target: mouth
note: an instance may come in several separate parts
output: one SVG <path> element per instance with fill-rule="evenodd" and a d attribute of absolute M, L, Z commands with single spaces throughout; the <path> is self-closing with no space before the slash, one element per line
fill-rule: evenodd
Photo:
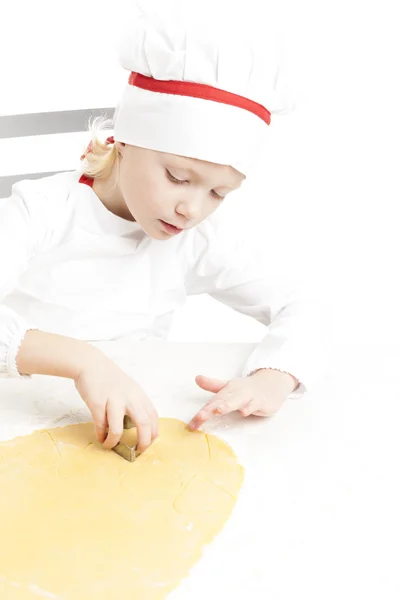
<path fill-rule="evenodd" d="M 166 232 L 174 235 L 179 233 L 183 231 L 183 229 L 175 227 L 175 226 L 160 219 L 160 223 L 161 223 L 163 227 Z"/>

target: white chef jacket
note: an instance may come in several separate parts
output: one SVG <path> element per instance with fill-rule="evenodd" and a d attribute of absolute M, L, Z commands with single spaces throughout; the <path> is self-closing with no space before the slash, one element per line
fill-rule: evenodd
<path fill-rule="evenodd" d="M 180 308 L 188 295 L 206 293 L 240 312 L 253 317 L 267 326 L 266 336 L 250 356 L 243 368 L 243 376 L 263 367 L 279 369 L 293 375 L 301 383 L 294 395 L 303 393 L 316 376 L 319 348 L 318 321 L 314 313 L 314 304 L 305 302 L 282 278 L 273 277 L 250 240 L 240 241 L 236 232 L 230 236 L 223 235 L 211 216 L 198 226 L 164 241 L 151 239 L 137 223 L 125 220 L 111 213 L 102 203 L 90 185 L 85 184 L 81 172 L 75 171 L 34 180 L 24 180 L 13 185 L 11 197 L 0 200 L 0 376 L 19 377 L 16 365 L 16 354 L 27 330 L 34 328 L 92 342 L 115 339 L 126 336 L 139 340 L 151 337 L 166 338 L 176 310 Z"/>

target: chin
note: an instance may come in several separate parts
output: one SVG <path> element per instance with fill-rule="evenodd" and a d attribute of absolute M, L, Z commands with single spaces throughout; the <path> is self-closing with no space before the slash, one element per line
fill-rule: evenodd
<path fill-rule="evenodd" d="M 153 239 L 162 241 L 166 241 L 172 237 L 166 232 L 162 230 L 160 230 L 155 227 L 150 227 L 146 229 L 144 227 L 143 229 L 147 235 Z"/>
<path fill-rule="evenodd" d="M 156 240 L 165 241 L 172 238 L 171 237 L 171 236 L 166 233 L 162 232 L 158 232 L 154 234 L 150 233 L 148 234 L 151 238 Z"/>

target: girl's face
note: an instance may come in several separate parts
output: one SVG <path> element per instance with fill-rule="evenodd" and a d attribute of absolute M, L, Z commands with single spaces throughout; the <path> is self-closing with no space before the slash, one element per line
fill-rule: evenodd
<path fill-rule="evenodd" d="M 168 239 L 184 230 L 194 227 L 210 215 L 220 204 L 229 192 L 239 188 L 245 176 L 232 167 L 141 148 L 116 142 L 121 153 L 117 186 L 120 196 L 129 212 L 146 233 L 153 238 L 161 240 Z"/>

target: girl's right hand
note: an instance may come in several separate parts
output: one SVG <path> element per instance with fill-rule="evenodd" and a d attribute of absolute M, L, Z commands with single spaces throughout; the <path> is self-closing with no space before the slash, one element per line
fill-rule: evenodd
<path fill-rule="evenodd" d="M 117 445 L 123 433 L 123 423 L 125 414 L 129 416 L 137 429 L 137 449 L 139 454 L 148 448 L 158 435 L 158 415 L 152 403 L 140 385 L 131 378 L 111 360 L 103 355 L 98 361 L 82 370 L 74 380 L 76 388 L 90 410 L 93 417 L 98 440 L 103 444 L 105 448 L 110 449 Z"/>
<path fill-rule="evenodd" d="M 16 365 L 20 374 L 40 374 L 72 378 L 78 391 L 92 413 L 98 439 L 108 449 L 114 448 L 122 436 L 124 415 L 128 415 L 136 427 L 138 435 L 138 451 L 143 452 L 154 440 L 158 434 L 158 415 L 151 402 L 141 387 L 111 360 L 93 346 L 83 341 L 56 334 L 30 329 L 25 335 L 16 357 Z"/>

